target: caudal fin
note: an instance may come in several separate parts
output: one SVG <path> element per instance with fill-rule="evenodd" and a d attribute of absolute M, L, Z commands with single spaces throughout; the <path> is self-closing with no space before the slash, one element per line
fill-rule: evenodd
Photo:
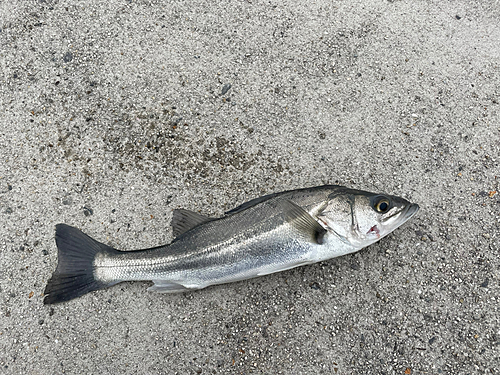
<path fill-rule="evenodd" d="M 106 254 L 118 253 L 118 251 L 91 238 L 76 228 L 63 224 L 58 224 L 56 227 L 56 233 L 55 237 L 58 250 L 58 264 L 56 269 L 51 278 L 48 282 L 44 292 L 44 304 L 50 304 L 57 303 L 73 299 L 89 292 L 107 287 L 115 283 L 106 283 L 95 279 L 94 274 L 94 258 L 99 253 L 108 253 Z"/>

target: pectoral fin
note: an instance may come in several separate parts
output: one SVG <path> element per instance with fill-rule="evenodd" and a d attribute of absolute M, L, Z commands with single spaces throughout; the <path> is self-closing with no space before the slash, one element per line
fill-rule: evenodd
<path fill-rule="evenodd" d="M 289 200 L 285 200 L 281 202 L 285 214 L 285 218 L 298 230 L 302 233 L 310 238 L 314 242 L 318 244 L 323 244 L 323 238 L 327 231 L 306 211 L 302 208 L 296 204 Z"/>

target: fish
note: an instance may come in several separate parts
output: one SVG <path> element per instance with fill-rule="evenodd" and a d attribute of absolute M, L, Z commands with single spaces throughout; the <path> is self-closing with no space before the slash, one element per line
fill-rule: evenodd
<path fill-rule="evenodd" d="M 162 293 L 186 292 L 201 289 L 213 285 L 229 283 L 266 275 L 356 252 L 378 241 L 402 225 L 417 213 L 419 206 L 400 197 L 358 190 L 336 185 L 326 185 L 274 193 L 251 200 L 227 212 L 219 218 L 208 217 L 187 209 L 174 209 L 171 223 L 174 240 L 169 244 L 143 250 L 121 251 L 95 240 L 76 228 L 65 224 L 56 225 L 55 239 L 58 250 L 58 264 L 47 284 L 44 293 L 44 304 L 52 304 L 67 301 L 81 296 L 89 292 L 103 289 L 124 281 L 152 281 L 153 285 L 147 290 Z"/>

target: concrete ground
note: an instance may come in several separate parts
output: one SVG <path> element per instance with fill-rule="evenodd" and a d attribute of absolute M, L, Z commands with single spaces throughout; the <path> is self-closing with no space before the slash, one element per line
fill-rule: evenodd
<path fill-rule="evenodd" d="M 411 1 L 402 0 L 304 1 L 172 1 L 110 0 L 106 1 L 13 0 L 0 2 L 0 374 L 500 374 L 500 4 L 497 0 Z M 53 225 L 65 222 L 112 246 L 126 250 L 156 246 L 170 242 L 172 209 L 183 207 L 216 216 L 245 201 L 267 193 L 328 183 L 399 195 L 419 204 L 422 209 L 414 219 L 380 242 L 356 254 L 260 278 L 178 295 L 162 295 L 146 292 L 148 282 L 124 283 L 56 306 L 43 306 L 43 290 L 58 261 Z"/>

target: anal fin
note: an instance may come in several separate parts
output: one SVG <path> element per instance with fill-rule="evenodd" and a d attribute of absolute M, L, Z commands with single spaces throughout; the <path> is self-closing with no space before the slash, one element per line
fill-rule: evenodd
<path fill-rule="evenodd" d="M 188 288 L 181 284 L 173 281 L 163 280 L 153 280 L 154 283 L 155 284 L 147 289 L 149 291 L 153 291 L 159 293 L 176 293 L 185 292 L 191 290 L 192 290 L 192 288 Z"/>

